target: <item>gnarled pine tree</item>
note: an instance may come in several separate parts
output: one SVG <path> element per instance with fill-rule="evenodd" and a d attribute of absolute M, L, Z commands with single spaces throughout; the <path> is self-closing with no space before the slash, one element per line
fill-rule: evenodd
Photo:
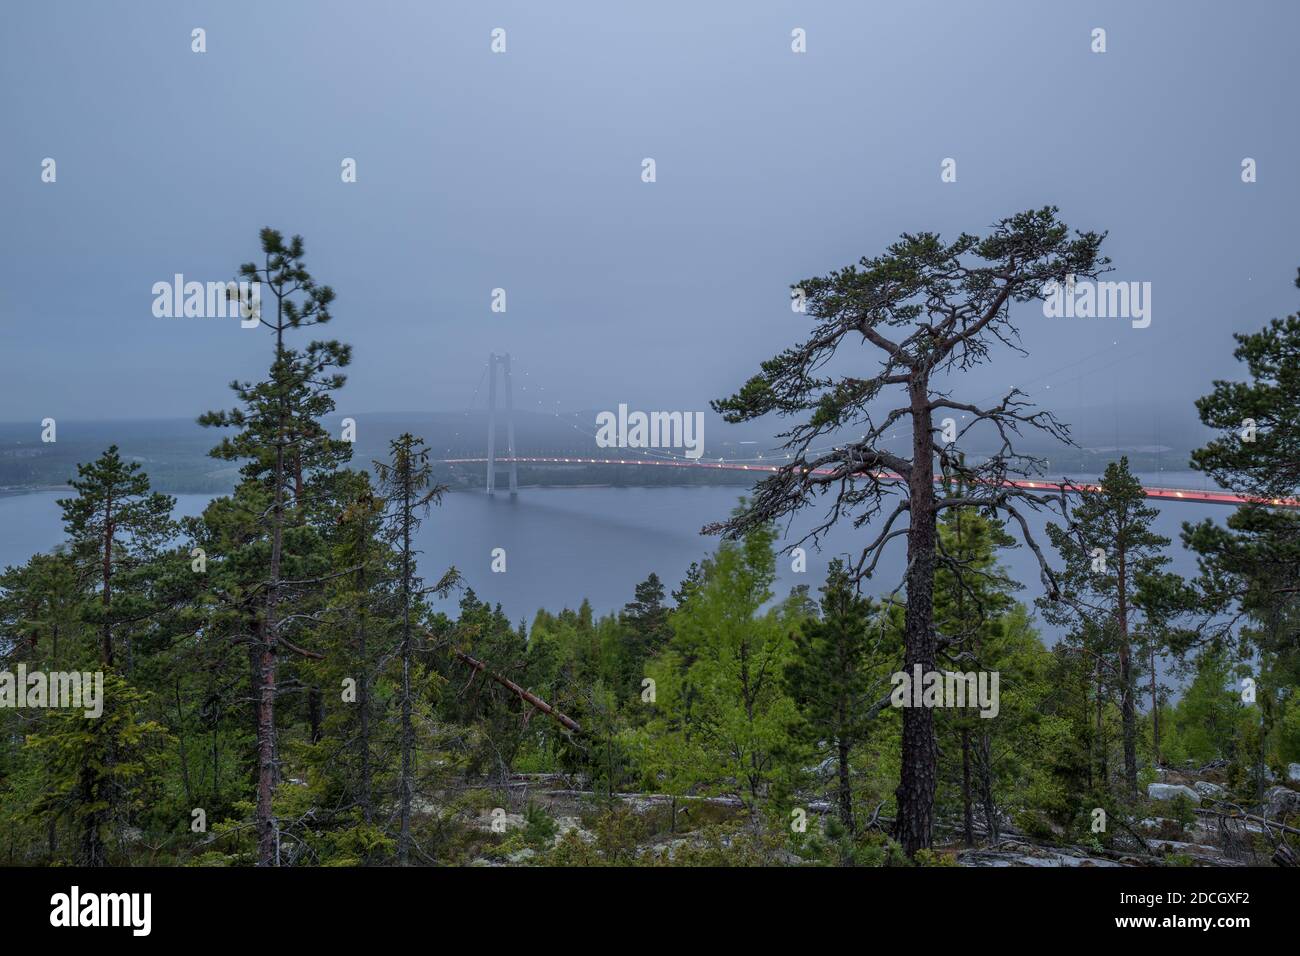
<path fill-rule="evenodd" d="M 798 284 L 815 325 L 809 339 L 771 359 L 736 394 L 713 405 L 729 421 L 741 423 L 773 412 L 805 419 L 783 435 L 790 461 L 760 484 L 744 513 L 705 529 L 732 537 L 832 496 L 826 515 L 808 536 L 815 541 L 840 518 L 851 516 L 855 528 L 884 517 L 880 528 L 851 569 L 855 581 L 871 575 L 888 543 L 905 535 L 907 552 L 904 668 L 933 671 L 939 643 L 934 627 L 932 595 L 936 563 L 942 560 L 935 524 L 944 509 L 967 506 L 1000 512 L 1016 522 L 1038 558 L 1050 592 L 1056 586 L 1018 506 L 1050 505 L 1052 496 L 1007 485 L 1007 478 L 1041 474 L 1043 462 L 1018 452 L 1013 443 L 1021 427 L 1032 427 L 1068 442 L 1068 430 L 1046 412 L 1034 411 L 1015 388 L 993 406 L 958 401 L 942 390 L 947 379 L 989 360 L 995 346 L 1019 349 L 1010 306 L 1043 299 L 1048 284 L 1098 276 L 1108 262 L 1098 254 L 1103 234 L 1070 233 L 1051 206 L 1002 218 L 984 238 L 966 233 L 947 243 L 934 233 L 905 234 L 882 255 Z M 909 855 L 931 845 L 937 767 L 933 715 L 927 708 L 907 708 L 903 714 L 902 769 L 897 793 L 897 837 Z M 952 441 L 939 442 L 934 413 L 962 415 L 966 423 L 950 437 L 959 440 L 975 427 L 993 432 L 998 451 L 968 466 Z M 855 340 L 875 349 L 879 364 L 872 370 L 834 375 L 826 367 Z M 941 470 L 960 478 L 965 491 L 957 495 L 937 496 L 934 477 Z M 901 426 L 909 432 L 909 450 L 895 451 L 887 445 L 891 431 Z M 877 405 L 891 389 L 903 393 L 898 405 Z M 907 527 L 894 527 L 905 514 Z"/>

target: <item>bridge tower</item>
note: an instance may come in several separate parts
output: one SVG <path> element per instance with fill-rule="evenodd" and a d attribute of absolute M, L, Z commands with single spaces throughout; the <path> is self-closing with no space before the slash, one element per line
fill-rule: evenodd
<path fill-rule="evenodd" d="M 486 481 L 486 489 L 489 495 L 493 495 L 495 491 L 497 465 L 496 452 L 497 396 L 497 366 L 501 365 L 505 394 L 504 404 L 507 446 L 505 456 L 509 461 L 509 489 L 512 497 L 517 496 L 517 470 L 513 410 L 511 367 L 509 353 L 501 354 L 489 353 L 489 390 L 488 457 Z"/>

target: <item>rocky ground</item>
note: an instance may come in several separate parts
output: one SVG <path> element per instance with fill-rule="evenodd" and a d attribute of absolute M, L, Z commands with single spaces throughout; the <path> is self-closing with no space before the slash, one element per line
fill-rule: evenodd
<path fill-rule="evenodd" d="M 1207 767 L 1157 770 L 1157 780 L 1148 785 L 1141 818 L 1108 821 L 1113 838 L 1080 846 L 1019 832 L 1008 820 L 1000 821 L 1001 838 L 968 848 L 956 839 L 953 826 L 943 826 L 935 861 L 965 867 L 1033 867 L 1244 866 L 1297 865 L 1287 847 L 1300 844 L 1300 763 L 1288 766 L 1285 781 L 1267 780 L 1262 799 L 1248 800 L 1229 788 L 1226 763 Z M 482 790 L 476 807 L 462 811 L 463 822 L 481 834 L 484 842 L 469 864 L 482 866 L 523 865 L 553 862 L 555 847 L 595 848 L 608 856 L 610 837 L 596 818 L 609 801 L 583 788 L 583 781 L 556 775 L 516 775 L 507 792 Z M 649 862 L 672 863 L 710 848 L 724 853 L 730 837 L 718 837 L 719 824 L 736 824 L 746 819 L 740 801 L 728 796 L 675 802 L 668 796 L 628 793 L 615 795 L 628 822 L 621 842 L 624 863 Z M 810 860 L 775 844 L 762 850 L 761 864 L 804 865 Z M 820 819 L 833 811 L 825 800 L 809 802 L 808 828 L 820 828 Z M 509 806 L 488 806 L 494 800 Z"/>

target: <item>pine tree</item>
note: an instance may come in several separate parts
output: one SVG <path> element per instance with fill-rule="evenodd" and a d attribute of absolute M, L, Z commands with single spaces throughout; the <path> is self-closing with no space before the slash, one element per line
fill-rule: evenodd
<path fill-rule="evenodd" d="M 1227 643 L 1242 611 L 1250 623 L 1235 635 L 1257 681 L 1260 744 L 1255 770 L 1256 796 L 1263 797 L 1267 745 L 1286 716 L 1288 688 L 1300 680 L 1300 650 L 1294 637 L 1300 624 L 1300 512 L 1276 505 L 1280 499 L 1300 499 L 1300 312 L 1272 321 L 1259 332 L 1233 335 L 1238 345 L 1233 355 L 1247 366 L 1248 381 L 1216 381 L 1212 392 L 1196 401 L 1202 422 L 1217 431 L 1217 437 L 1192 454 L 1191 466 L 1211 476 L 1221 486 L 1255 499 L 1237 508 L 1224 526 L 1210 520 L 1183 525 L 1182 542 L 1200 556 L 1203 609 L 1213 625 L 1201 627 L 1191 643 L 1212 647 Z M 1294 283 L 1300 288 L 1300 270 Z"/>
<path fill-rule="evenodd" d="M 242 484 L 235 494 L 246 502 L 241 510 L 254 517 L 255 534 L 241 536 L 244 548 L 267 548 L 265 571 L 257 570 L 260 580 L 241 593 L 248 629 L 257 742 L 256 783 L 256 819 L 259 865 L 270 866 L 278 863 L 279 833 L 272 802 L 278 775 L 275 713 L 278 683 L 278 655 L 282 649 L 303 652 L 286 634 L 294 617 L 286 603 L 313 589 L 303 584 L 286 585 L 286 580 L 308 581 L 309 575 L 285 579 L 288 564 L 301 573 L 301 559 L 319 543 L 311 533 L 298 534 L 294 549 L 286 552 L 286 530 L 303 527 L 304 511 L 312 505 L 313 472 L 327 475 L 351 457 L 351 444 L 331 437 L 319 420 L 334 409 L 332 393 L 343 386 L 346 377 L 334 371 L 351 363 L 350 348 L 334 340 L 313 342 L 302 352 L 289 348 L 286 333 L 330 322 L 334 292 L 328 285 L 318 285 L 304 265 L 304 241 L 297 235 L 287 243 L 278 231 L 265 227 L 260 234 L 263 263 L 247 262 L 240 267 L 241 277 L 269 290 L 271 302 L 243 303 L 274 334 L 273 353 L 268 379 L 258 383 L 231 383 L 241 405 L 233 410 L 206 413 L 198 418 L 201 425 L 238 429 L 210 453 L 222 460 L 244 460 Z"/>
<path fill-rule="evenodd" d="M 1163 567 L 1171 561 L 1165 553 L 1170 540 L 1150 530 L 1159 510 L 1146 505 L 1144 487 L 1130 471 L 1126 457 L 1108 466 L 1096 491 L 1086 492 L 1072 511 L 1069 528 L 1049 524 L 1048 535 L 1063 560 L 1061 601 L 1039 603 L 1050 620 L 1078 626 L 1096 637 L 1091 651 L 1098 665 L 1098 682 L 1108 679 L 1118 695 L 1121 713 L 1125 788 L 1132 798 L 1138 794 L 1137 763 L 1136 676 L 1140 663 L 1133 657 L 1134 629 L 1144 618 L 1143 592 L 1168 583 Z"/>
<path fill-rule="evenodd" d="M 840 518 L 849 518 L 855 528 L 877 522 L 854 568 L 855 578 L 870 577 L 889 542 L 907 538 L 904 669 L 932 672 L 940 646 L 932 619 L 938 519 L 947 508 L 972 505 L 1013 517 L 1029 538 L 1021 509 L 1049 505 L 1050 500 L 1007 479 L 1041 474 L 1044 463 L 1017 450 L 1012 441 L 1024 425 L 1063 441 L 1069 434 L 1049 413 L 1033 409 L 1014 388 L 996 405 L 976 405 L 954 399 L 943 383 L 988 360 L 996 348 L 1018 337 L 1010 307 L 1044 298 L 1049 285 L 1101 274 L 1108 261 L 1098 253 L 1104 236 L 1089 232 L 1072 235 L 1051 206 L 1003 218 L 986 237 L 964 234 L 947 243 L 934 233 L 905 234 L 882 254 L 794 286 L 814 325 L 807 339 L 762 363 L 762 370 L 730 397 L 712 403 L 728 422 L 750 421 L 771 413 L 802 418 L 784 435 L 787 462 L 759 484 L 745 513 L 706 528 L 735 538 L 758 526 L 793 514 L 829 493 L 828 518 L 809 535 L 815 540 Z M 904 709 L 896 835 L 909 857 L 931 845 L 938 756 L 931 708 Z M 968 467 L 955 448 L 956 440 L 983 426 L 999 451 Z M 933 476 L 941 472 L 961 475 L 966 488 L 957 499 L 936 495 Z M 936 414 L 966 420 L 960 432 L 939 444 Z M 872 350 L 855 369 L 852 347 L 860 344 Z M 900 428 L 909 437 L 904 452 L 888 439 Z M 1046 564 L 1041 570 L 1048 590 L 1055 590 Z"/>

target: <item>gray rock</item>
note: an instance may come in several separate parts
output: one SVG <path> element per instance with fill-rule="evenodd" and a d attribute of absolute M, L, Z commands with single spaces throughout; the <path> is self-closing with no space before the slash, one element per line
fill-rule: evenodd
<path fill-rule="evenodd" d="M 1199 793 L 1188 786 L 1158 783 L 1150 783 L 1147 789 L 1147 795 L 1149 799 L 1165 801 L 1174 799 L 1180 795 L 1187 797 L 1193 805 L 1198 805 L 1201 799 Z"/>
<path fill-rule="evenodd" d="M 1217 799 L 1221 799 L 1226 796 L 1226 791 L 1221 785 L 1206 781 L 1196 781 L 1191 787 L 1202 797 L 1208 797 Z"/>
<path fill-rule="evenodd" d="M 537 853 L 531 848 L 525 848 L 507 856 L 508 863 L 517 864 L 522 863 L 533 858 Z"/>
<path fill-rule="evenodd" d="M 1144 819 L 1138 824 L 1139 828 L 1149 831 L 1162 831 L 1169 827 L 1179 828 L 1180 827 L 1186 832 L 1191 832 L 1195 826 L 1181 824 L 1177 821 L 1168 818 L 1158 817 L 1149 817 Z"/>
<path fill-rule="evenodd" d="M 996 848 L 967 850 L 960 853 L 957 858 L 958 867 L 1060 867 L 1064 868 L 1087 867 L 1120 867 L 1126 864 L 1103 858 L 1089 856 L 1074 848 L 1051 849 L 1012 841 L 1005 841 Z"/>
<path fill-rule="evenodd" d="M 814 767 L 810 767 L 804 768 L 804 772 L 809 774 L 819 779 L 824 779 L 834 777 L 838 771 L 838 758 L 833 755 L 826 758 Z"/>
<path fill-rule="evenodd" d="M 1288 814 L 1300 812 L 1300 792 L 1281 786 L 1274 786 L 1265 792 L 1265 808 L 1267 815 L 1270 819 L 1279 819 Z"/>
<path fill-rule="evenodd" d="M 1287 767 L 1287 779 L 1291 782 L 1300 782 L 1300 763 L 1289 763 Z"/>

